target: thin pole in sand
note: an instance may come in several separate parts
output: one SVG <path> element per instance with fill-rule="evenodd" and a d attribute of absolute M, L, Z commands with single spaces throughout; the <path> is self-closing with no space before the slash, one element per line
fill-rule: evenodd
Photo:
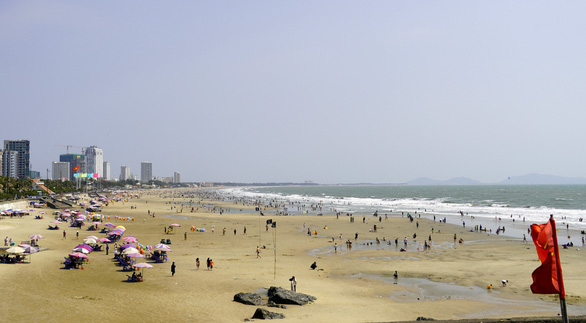
<path fill-rule="evenodd" d="M 273 229 L 273 240 L 274 258 L 274 280 L 276 280 L 276 276 L 277 260 L 277 247 L 276 240 L 277 236 L 276 231 L 276 225 L 275 221 L 272 225 Z"/>
<path fill-rule="evenodd" d="M 550 220 L 552 228 L 552 232 L 554 247 L 554 251 L 555 259 L 557 267 L 557 270 L 556 270 L 559 289 L 560 307 L 561 307 L 562 321 L 564 323 L 568 323 L 567 310 L 565 296 L 565 288 L 564 288 L 562 272 L 559 254 L 559 251 L 557 237 L 555 221 L 553 219 L 553 215 L 554 214 L 550 215 Z"/>

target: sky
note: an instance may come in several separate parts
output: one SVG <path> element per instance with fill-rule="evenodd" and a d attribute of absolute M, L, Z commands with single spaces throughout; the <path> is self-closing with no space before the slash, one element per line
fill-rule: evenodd
<path fill-rule="evenodd" d="M 586 41 L 586 2 L 506 1 L 102 1 L 0 1 L 0 90 L 1 113 L 0 140 L 31 140 L 31 166 L 45 177 L 47 169 L 71 146 L 98 146 L 104 150 L 104 159 L 111 163 L 111 177 L 118 177 L 123 164 L 140 177 L 140 162 L 153 162 L 153 176 L 168 177 L 180 171 L 183 181 L 248 182 L 387 183 L 400 183 L 424 176 L 440 180 L 463 176 L 490 183 L 530 173 L 586 178 L 584 139 L 586 135 Z M 81 148 L 71 147 L 68 152 L 79 153 Z"/>

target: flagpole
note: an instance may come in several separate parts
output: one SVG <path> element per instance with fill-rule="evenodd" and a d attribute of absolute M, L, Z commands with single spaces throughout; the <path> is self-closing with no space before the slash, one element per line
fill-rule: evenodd
<path fill-rule="evenodd" d="M 556 259 L 557 268 L 556 273 L 557 271 L 557 277 L 559 289 L 560 304 L 562 317 L 562 323 L 568 323 L 567 311 L 565 297 L 565 291 L 563 283 L 563 279 L 561 265 L 560 261 L 559 252 L 555 222 L 553 218 L 553 213 L 550 217 L 550 221 L 552 226 L 552 231 L 554 246 L 554 251 Z"/>

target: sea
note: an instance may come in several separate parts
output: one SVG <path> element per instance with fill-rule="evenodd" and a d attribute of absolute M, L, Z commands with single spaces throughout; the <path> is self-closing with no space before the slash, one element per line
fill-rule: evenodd
<path fill-rule="evenodd" d="M 409 214 L 434 219 L 446 219 L 446 222 L 464 225 L 465 221 L 492 224 L 495 230 L 499 227 L 516 228 L 513 233 L 516 237 L 520 237 L 532 223 L 545 223 L 553 215 L 558 228 L 570 229 L 580 231 L 586 230 L 586 222 L 582 222 L 586 214 L 586 185 L 519 185 L 421 186 L 323 185 L 306 186 L 242 187 L 223 189 L 223 194 L 228 194 L 236 198 L 258 201 L 264 204 L 271 203 L 282 206 L 280 213 L 290 215 L 331 215 L 337 213 L 362 217 L 375 214 L 394 216 Z"/>

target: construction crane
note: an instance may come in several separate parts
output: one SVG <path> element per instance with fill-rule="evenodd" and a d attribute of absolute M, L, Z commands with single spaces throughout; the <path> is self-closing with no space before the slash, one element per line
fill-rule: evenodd
<path fill-rule="evenodd" d="M 67 154 L 69 154 L 69 149 L 70 147 L 81 148 L 81 154 L 83 154 L 86 147 L 82 146 L 68 145 L 56 145 L 54 146 L 59 146 L 66 147 L 67 151 Z"/>

